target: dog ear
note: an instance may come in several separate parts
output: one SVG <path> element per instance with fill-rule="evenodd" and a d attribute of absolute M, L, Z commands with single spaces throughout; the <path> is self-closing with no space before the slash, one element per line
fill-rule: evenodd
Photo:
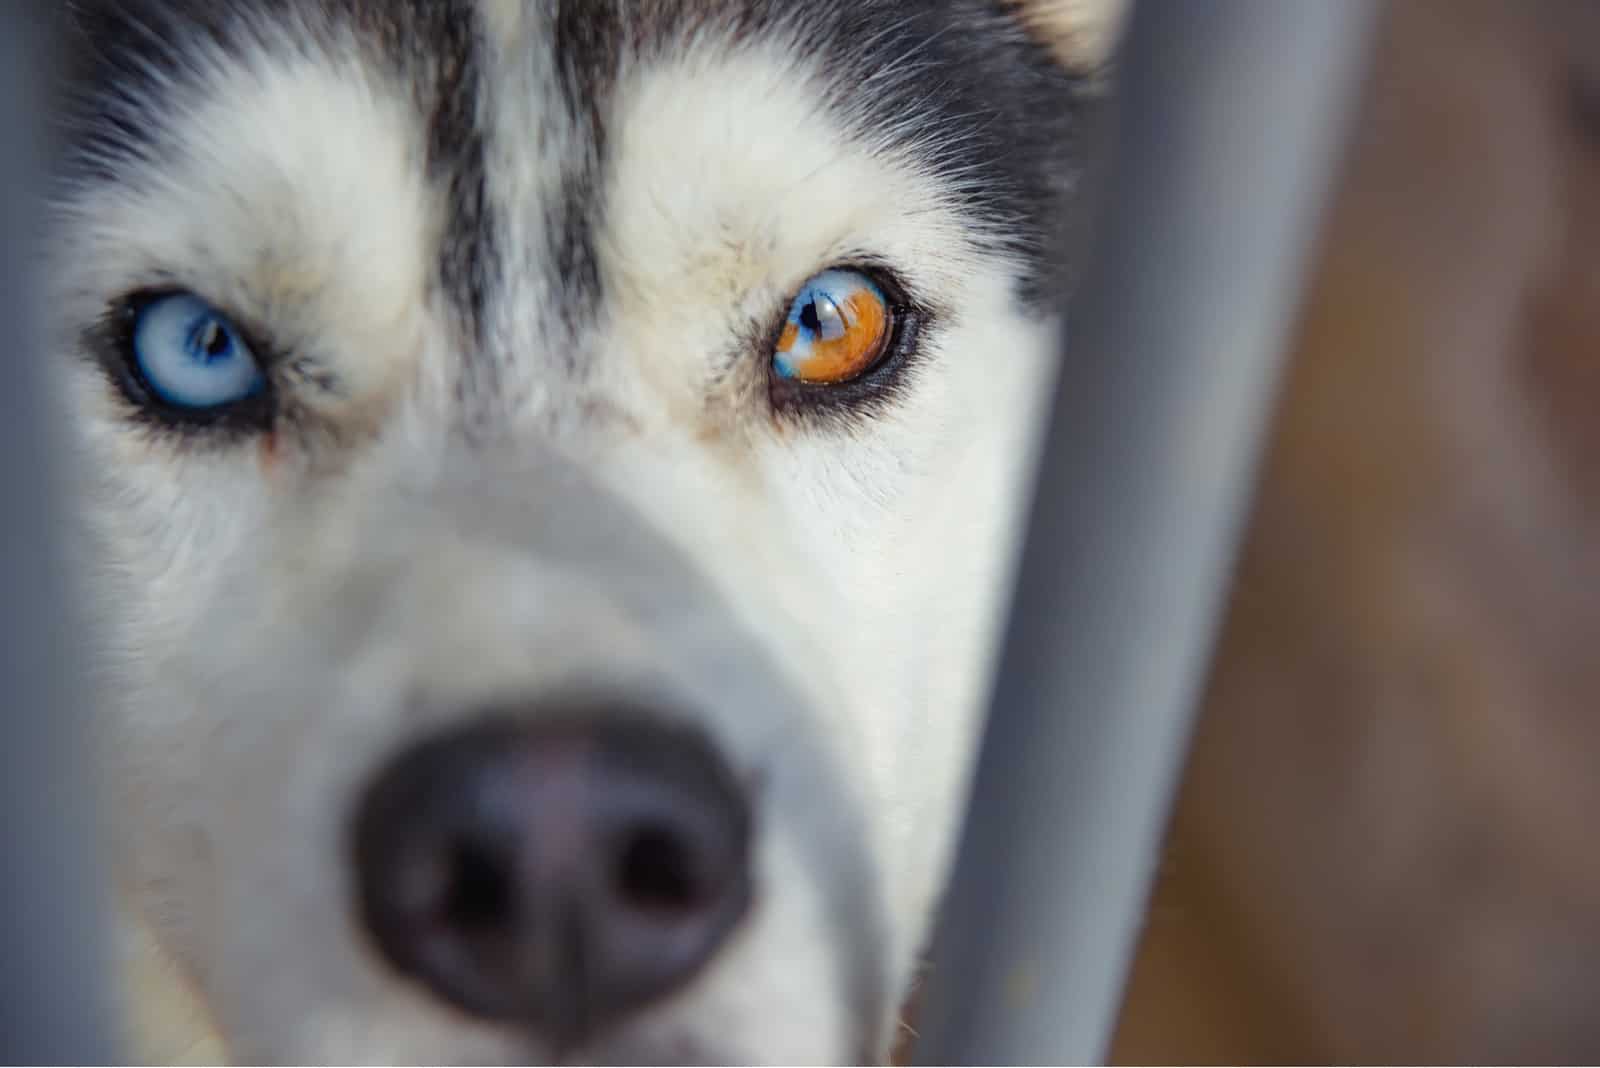
<path fill-rule="evenodd" d="M 1004 5 L 1028 31 L 1048 47 L 1061 63 L 1073 70 L 1097 71 L 1108 63 L 1115 48 L 1127 12 L 1133 0 L 1003 0 Z"/>

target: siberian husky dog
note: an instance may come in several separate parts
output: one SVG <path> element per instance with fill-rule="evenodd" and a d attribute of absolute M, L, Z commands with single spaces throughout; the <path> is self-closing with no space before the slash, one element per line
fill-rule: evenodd
<path fill-rule="evenodd" d="M 50 262 L 54 349 L 82 458 L 83 546 L 104 708 L 98 729 L 140 1056 L 332 1063 L 563 1061 L 803 1063 L 881 1061 L 915 978 L 955 836 L 1039 420 L 1055 369 L 1076 212 L 1115 3 L 967 0 L 84 0 L 68 4 Z"/>

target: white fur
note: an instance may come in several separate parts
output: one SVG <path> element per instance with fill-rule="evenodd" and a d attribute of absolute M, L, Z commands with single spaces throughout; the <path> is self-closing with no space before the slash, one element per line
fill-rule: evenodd
<path fill-rule="evenodd" d="M 247 1057 L 349 1063 L 515 1057 L 506 1037 L 447 1012 L 385 972 L 347 928 L 336 838 L 351 792 L 388 748 L 424 725 L 401 710 L 416 687 L 444 695 L 537 685 L 569 642 L 576 659 L 602 633 L 623 658 L 653 663 L 652 639 L 593 601 L 588 587 L 481 539 L 427 541 L 410 528 L 375 546 L 367 518 L 395 485 L 443 471 L 449 389 L 467 345 L 427 283 L 443 224 L 421 173 L 421 133 L 404 92 L 335 47 L 319 54 L 302 44 L 231 60 L 198 55 L 206 77 L 160 160 L 131 170 L 117 190 L 69 199 L 57 287 L 63 344 L 113 298 L 159 275 L 236 310 L 339 382 L 306 402 L 335 434 L 327 441 L 192 448 L 135 426 L 105 377 L 78 359 L 72 383 L 90 462 L 113 711 L 105 724 L 126 882 L 137 910 L 195 983 L 226 1041 Z M 551 445 L 616 492 L 687 555 L 815 709 L 788 729 L 824 740 L 859 797 L 817 798 L 818 805 L 861 803 L 892 929 L 890 971 L 904 989 L 944 875 L 993 638 L 1055 330 L 1016 310 L 1017 268 L 1002 247 L 973 239 L 949 184 L 920 168 L 914 153 L 853 143 L 819 106 L 816 78 L 785 44 L 700 40 L 666 62 L 624 73 L 611 116 L 600 269 L 612 298 L 596 331 L 571 339 L 551 325 L 560 294 L 535 264 L 554 176 L 529 139 L 497 138 L 489 167 L 515 250 L 491 300 L 490 345 L 507 358 L 503 437 Z M 838 1062 L 853 1057 L 836 982 L 834 923 L 793 840 L 779 823 L 758 844 L 761 904 L 725 952 L 692 986 L 630 1025 L 627 1048 L 715 1049 L 742 1063 Z M 847 432 L 778 422 L 747 410 L 726 366 L 752 320 L 769 320 L 809 275 L 863 251 L 882 257 L 948 314 L 930 329 L 903 400 Z M 343 573 L 413 544 L 430 547 L 414 580 L 383 591 L 347 639 L 303 615 Z M 499 79 L 525 89 L 497 120 L 505 132 L 534 121 L 539 68 L 515 63 L 525 25 L 506 4 L 493 4 Z M 337 689 L 317 691 L 302 663 L 338 663 Z M 558 374 L 557 343 L 575 348 L 583 373 Z"/>

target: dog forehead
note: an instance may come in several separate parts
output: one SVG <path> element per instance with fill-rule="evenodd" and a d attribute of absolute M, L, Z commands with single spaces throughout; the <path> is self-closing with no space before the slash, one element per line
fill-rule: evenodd
<path fill-rule="evenodd" d="M 1005 6 L 979 0 L 581 0 L 539 4 L 480 0 L 489 85 L 484 116 L 491 148 L 485 195 L 495 232 L 480 245 L 496 268 L 481 276 L 490 288 L 485 357 L 476 366 L 494 396 L 505 395 L 509 383 L 496 370 L 523 363 L 529 351 L 553 352 L 582 367 L 587 330 L 611 295 L 602 259 L 703 262 L 725 252 L 730 260 L 769 235 L 740 228 L 739 208 L 760 190 L 786 196 L 776 183 L 746 181 L 751 150 L 737 142 L 771 141 L 773 125 L 794 134 L 789 179 L 839 160 L 892 156 L 928 179 L 969 237 L 1004 249 L 1025 280 L 1018 298 L 1032 310 L 1059 293 L 1069 268 L 1056 230 L 1081 161 L 1080 84 Z M 632 193 L 654 185 L 663 203 L 693 199 L 695 212 L 655 211 L 642 227 L 619 210 L 619 181 Z M 640 115 L 647 112 L 671 127 L 656 142 L 663 151 L 619 169 Z M 708 107 L 641 107 L 641 85 L 707 101 Z M 825 215 L 848 213 L 848 195 L 820 205 Z M 785 273 L 810 273 L 827 263 L 783 264 Z M 689 292 L 689 300 L 719 301 L 717 293 Z M 839 222 L 823 216 L 813 221 L 820 232 Z M 542 323 L 525 322 L 533 307 L 541 307 Z M 740 266 L 729 261 L 715 276 L 729 276 Z M 690 172 L 678 165 L 699 150 Z M 720 97 L 705 86 L 721 80 Z"/>
<path fill-rule="evenodd" d="M 424 256 L 427 293 L 442 295 L 467 342 L 458 369 L 464 397 L 493 397 L 502 411 L 549 372 L 572 371 L 607 296 L 596 243 L 614 236 L 606 181 L 620 119 L 618 98 L 650 71 L 692 66 L 707 56 L 745 51 L 787 66 L 838 135 L 833 148 L 907 154 L 942 190 L 969 233 L 990 241 L 1018 265 L 1024 305 L 1058 293 L 1067 264 L 1054 230 L 1081 161 L 1078 77 L 1058 64 L 1005 6 L 982 0 L 197 0 L 81 0 L 71 10 L 69 157 L 75 178 L 118 184 L 121 160 L 159 171 L 162 139 L 192 133 L 195 105 L 214 98 L 219 75 L 253 66 L 349 78 L 353 100 L 376 98 L 410 130 L 421 165 L 407 181 L 425 186 L 424 208 L 407 216 L 428 232 L 395 238 Z M 336 195 L 301 164 L 296 195 L 312 200 Z M 344 304 L 371 302 L 362 277 L 336 279 Z M 243 135 L 229 134 L 212 156 L 264 151 Z M 728 111 L 761 121 L 762 100 L 740 101 L 732 84 Z M 345 226 L 372 229 L 370 205 L 349 204 Z M 294 150 L 296 131 L 275 130 L 270 142 Z M 708 201 L 722 194 L 714 180 L 704 192 Z M 352 140 L 377 136 L 366 129 L 349 131 Z"/>

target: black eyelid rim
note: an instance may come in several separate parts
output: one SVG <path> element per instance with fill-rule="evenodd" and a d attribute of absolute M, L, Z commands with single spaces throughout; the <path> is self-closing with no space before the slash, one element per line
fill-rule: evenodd
<path fill-rule="evenodd" d="M 130 292 L 113 303 L 111 313 L 125 318 L 126 325 L 130 330 L 142 311 L 160 300 L 180 296 L 192 297 L 208 306 L 239 335 L 264 370 L 282 357 L 262 331 L 257 329 L 246 319 L 190 288 L 173 284 L 144 287 Z"/>
<path fill-rule="evenodd" d="M 870 256 L 855 256 L 838 261 L 812 273 L 786 302 L 765 335 L 763 352 L 767 360 L 770 404 L 780 416 L 803 418 L 828 414 L 865 414 L 869 407 L 890 400 L 917 358 L 917 342 L 922 331 L 939 317 L 934 309 L 919 298 L 896 270 L 882 259 Z M 889 304 L 892 334 L 883 354 L 873 366 L 854 379 L 837 383 L 806 383 L 778 377 L 771 370 L 770 361 L 794 303 L 806 284 L 821 274 L 838 271 L 859 273 L 873 281 Z"/>
<path fill-rule="evenodd" d="M 138 418 L 162 429 L 190 433 L 253 435 L 270 430 L 277 410 L 276 388 L 270 371 L 282 356 L 241 318 L 189 288 L 171 283 L 138 288 L 111 302 L 104 317 L 88 330 L 88 345 Z M 210 408 L 185 408 L 164 400 L 145 378 L 133 349 L 133 333 L 141 312 L 157 301 L 176 296 L 192 296 L 210 306 L 239 336 L 257 362 L 265 382 L 260 390 L 235 402 Z"/>

